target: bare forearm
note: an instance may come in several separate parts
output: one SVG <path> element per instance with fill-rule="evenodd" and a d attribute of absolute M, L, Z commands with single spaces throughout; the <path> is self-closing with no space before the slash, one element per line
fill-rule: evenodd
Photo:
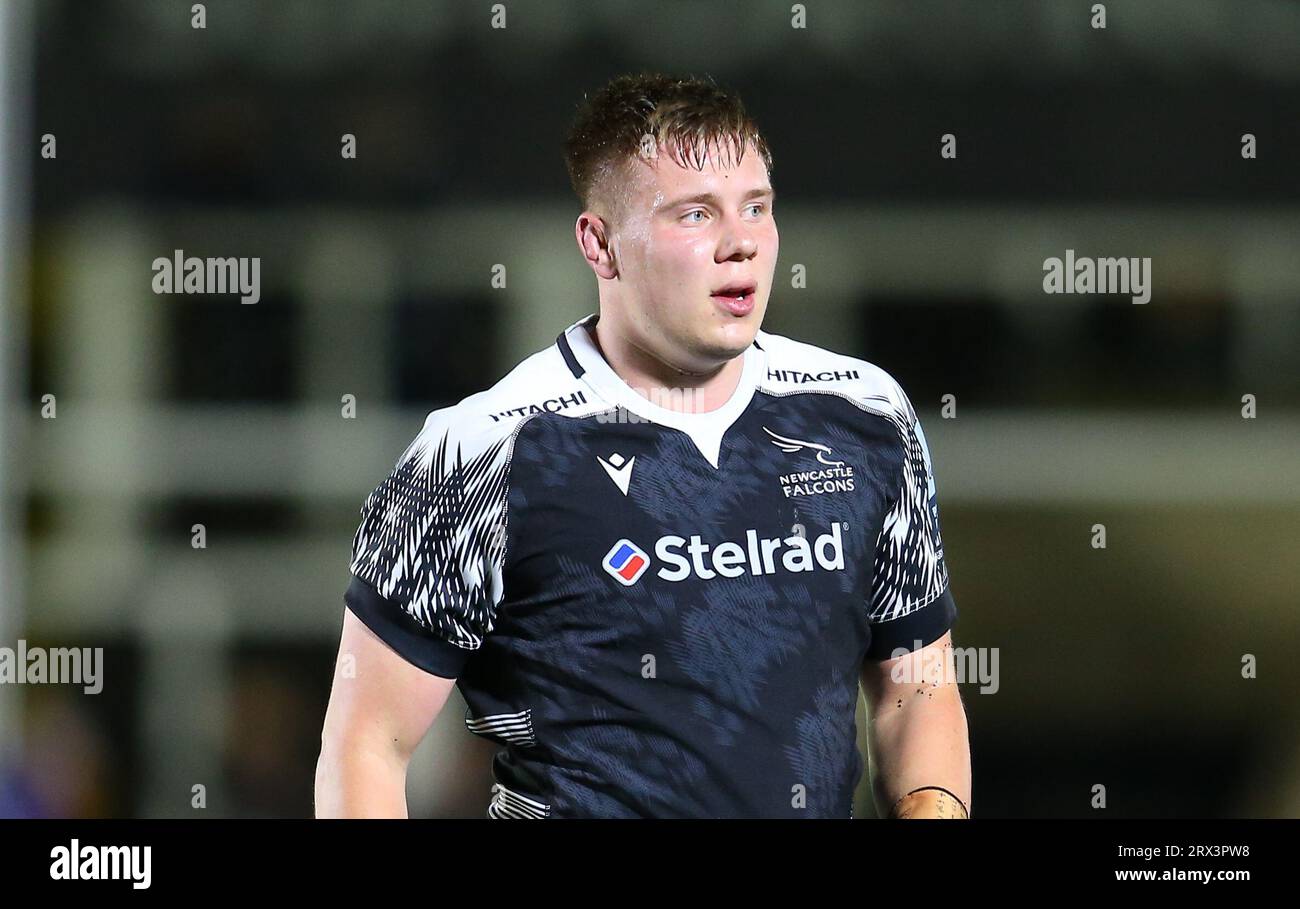
<path fill-rule="evenodd" d="M 321 818 L 406 818 L 408 814 L 405 789 L 407 762 L 395 755 L 386 755 L 368 748 L 352 745 L 340 747 L 323 747 L 318 760 L 315 782 L 316 817 Z"/>
<path fill-rule="evenodd" d="M 971 801 L 971 771 L 967 721 L 957 686 L 949 684 L 919 692 L 913 687 L 905 694 L 892 694 L 893 701 L 870 705 L 869 746 L 873 765 L 872 792 L 880 816 L 887 817 L 896 803 L 908 793 L 920 787 L 937 786 L 948 790 L 969 809 Z M 929 789 L 906 804 L 913 817 L 940 816 L 945 808 L 936 802 L 939 794 Z"/>

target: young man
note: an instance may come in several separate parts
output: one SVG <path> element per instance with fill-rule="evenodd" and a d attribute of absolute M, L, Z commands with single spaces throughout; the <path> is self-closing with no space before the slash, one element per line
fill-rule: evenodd
<path fill-rule="evenodd" d="M 966 720 L 952 676 L 901 672 L 917 663 L 894 652 L 945 655 L 956 610 L 948 585 L 929 455 L 916 413 L 896 381 L 870 363 L 759 330 L 773 286 L 778 247 L 767 145 L 738 99 L 706 81 L 648 75 L 617 78 L 584 104 L 565 147 L 569 174 L 584 208 L 575 225 L 576 244 L 597 278 L 600 311 L 575 323 L 491 388 L 431 414 L 388 478 L 366 500 L 354 540 L 339 665 L 326 716 L 316 783 L 318 816 L 405 816 L 406 763 L 456 683 L 465 697 L 469 730 L 506 746 L 496 757 L 489 817 L 849 817 L 862 763 L 854 736 L 859 681 L 868 697 L 874 793 L 880 811 L 898 817 L 965 817 L 971 788 Z"/>

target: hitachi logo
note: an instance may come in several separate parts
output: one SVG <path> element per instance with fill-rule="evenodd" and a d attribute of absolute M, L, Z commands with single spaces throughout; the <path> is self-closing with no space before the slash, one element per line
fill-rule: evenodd
<path fill-rule="evenodd" d="M 816 381 L 837 381 L 855 379 L 859 378 L 858 370 L 832 371 L 825 371 L 814 373 L 792 370 L 769 369 L 767 374 L 769 380 L 799 384 Z"/>
<path fill-rule="evenodd" d="M 830 531 L 811 541 L 800 535 L 778 538 L 760 538 L 756 530 L 746 531 L 744 547 L 738 542 L 725 541 L 712 546 L 694 534 L 688 539 L 674 535 L 664 535 L 655 544 L 655 556 L 664 565 L 657 570 L 657 577 L 667 581 L 681 581 L 693 576 L 703 579 L 711 579 L 718 576 L 732 578 L 745 574 L 762 575 L 773 574 L 779 569 L 792 572 L 814 571 L 817 566 L 827 570 L 841 570 L 845 568 L 840 522 L 833 522 Z"/>
<path fill-rule="evenodd" d="M 514 416 L 522 416 L 542 412 L 556 412 L 570 407 L 586 403 L 585 395 L 579 390 L 570 395 L 545 400 L 541 402 L 523 406 L 495 414 L 490 414 L 495 423 L 502 419 Z"/>

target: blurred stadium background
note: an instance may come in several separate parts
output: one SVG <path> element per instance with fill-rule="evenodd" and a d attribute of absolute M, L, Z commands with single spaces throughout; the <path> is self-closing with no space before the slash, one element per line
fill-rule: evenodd
<path fill-rule="evenodd" d="M 86 696 L 79 687 L 0 685 L 0 816 L 310 816 L 314 770 L 360 506 L 431 411 L 485 386 L 597 305 L 594 281 L 576 253 L 560 141 L 580 96 L 625 70 L 707 73 L 739 90 L 773 145 L 782 249 L 766 328 L 868 358 L 894 374 L 918 406 L 932 448 L 961 645 L 1000 648 L 998 692 L 967 685 L 978 817 L 1300 817 L 1300 617 L 1300 368 L 1300 4 L 1278 0 L 1115 0 L 1100 31 L 1083 2 L 808 2 L 808 28 L 791 29 L 791 3 L 512 0 L 497 30 L 490 2 L 207 2 L 205 30 L 191 28 L 191 2 L 7 0 L 0 4 L 0 439 L 0 645 L 105 647 L 104 692 Z M 413 816 L 483 816 L 493 746 L 471 736 L 453 699 L 422 746 L 409 777 Z M 151 261 L 179 249 L 190 255 L 261 257 L 262 300 L 152 294 Z M 1070 247 L 1082 255 L 1152 257 L 1153 299 L 1043 294 L 1042 261 Z M 939 159 L 941 134 L 957 134 L 958 159 Z M 1257 136 L 1259 159 L 1241 159 L 1241 134 Z M 343 133 L 357 135 L 357 160 L 339 156 Z M 1242 395 L 1257 396 L 1259 419 L 1242 419 Z M 1259 678 L 1242 679 L 1242 655 L 1258 657 Z M 807 288 L 788 286 L 793 264 L 807 266 Z M 1091 548 L 1093 524 L 1107 525 L 1108 548 Z M 957 419 L 939 418 L 944 394 L 956 395 Z M 1105 812 L 1090 807 L 1094 784 L 1108 787 Z M 193 524 L 206 525 L 207 549 L 190 547 Z M 56 136 L 57 159 L 39 157 L 44 134 Z M 356 395 L 356 420 L 339 416 L 344 394 Z M 44 394 L 57 396 L 57 419 L 40 416 Z M 193 785 L 206 786 L 207 808 L 191 808 Z M 505 289 L 489 283 L 496 263 L 509 270 Z M 871 814 L 865 778 L 857 816 Z"/>

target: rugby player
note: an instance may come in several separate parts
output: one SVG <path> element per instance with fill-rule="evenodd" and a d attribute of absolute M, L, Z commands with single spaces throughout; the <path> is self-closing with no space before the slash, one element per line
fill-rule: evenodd
<path fill-rule="evenodd" d="M 949 654 L 956 610 L 944 558 L 930 454 L 916 412 L 896 380 L 870 362 L 761 330 L 779 256 L 769 147 L 738 98 L 708 80 L 648 74 L 616 78 L 582 104 L 564 147 L 569 175 L 584 209 L 574 225 L 577 247 L 596 278 L 599 306 L 489 388 L 431 413 L 388 477 L 365 500 L 352 548 L 338 667 L 324 726 L 315 787 L 318 816 L 406 816 L 405 780 L 410 755 L 459 684 L 469 731 L 497 742 L 489 818 L 689 817 L 849 817 L 864 764 L 856 746 L 855 711 L 860 684 L 867 698 L 873 795 L 880 815 L 908 817 L 968 817 L 971 785 L 967 724 L 955 679 L 897 672 L 906 660 Z"/>

